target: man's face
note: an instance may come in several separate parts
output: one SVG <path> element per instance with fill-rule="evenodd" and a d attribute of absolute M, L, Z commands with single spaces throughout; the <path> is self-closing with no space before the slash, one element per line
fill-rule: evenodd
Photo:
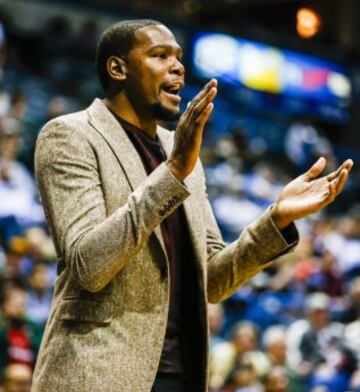
<path fill-rule="evenodd" d="M 136 31 L 135 36 L 135 44 L 128 54 L 126 61 L 127 73 L 125 84 L 125 90 L 132 104 L 138 113 L 148 119 L 173 120 L 177 119 L 180 113 L 179 106 L 181 99 L 178 94 L 184 83 L 184 68 L 181 62 L 182 51 L 171 31 L 161 24 L 154 26 L 147 26 Z"/>

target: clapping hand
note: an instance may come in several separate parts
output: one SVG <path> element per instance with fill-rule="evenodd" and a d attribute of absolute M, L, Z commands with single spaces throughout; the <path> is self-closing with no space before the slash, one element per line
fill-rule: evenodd
<path fill-rule="evenodd" d="M 288 226 L 292 221 L 303 218 L 310 214 L 315 213 L 334 201 L 336 197 L 342 190 L 348 178 L 351 169 L 354 162 L 350 159 L 346 160 L 337 170 L 325 176 L 319 177 L 326 167 L 326 159 L 321 157 L 309 170 L 292 181 L 284 187 L 277 201 L 271 209 L 271 215 L 277 227 L 281 230 Z"/>
<path fill-rule="evenodd" d="M 167 162 L 169 168 L 176 177 L 181 181 L 189 175 L 193 169 L 197 161 L 199 154 L 205 125 L 214 107 L 213 101 L 217 93 L 217 81 L 212 78 L 189 104 L 180 119 L 176 130 L 173 150 Z"/>

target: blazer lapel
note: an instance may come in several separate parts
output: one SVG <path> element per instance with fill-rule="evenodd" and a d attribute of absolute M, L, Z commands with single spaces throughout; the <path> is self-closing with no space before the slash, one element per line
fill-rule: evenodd
<path fill-rule="evenodd" d="M 100 99 L 96 98 L 87 110 L 89 117 L 89 122 L 93 127 L 106 141 L 116 156 L 132 189 L 135 190 L 147 177 L 142 161 L 137 151 L 128 137 L 126 133 L 114 116 Z"/>
<path fill-rule="evenodd" d="M 147 176 L 142 160 L 137 151 L 118 121 L 101 100 L 96 98 L 87 110 L 89 117 L 89 121 L 92 126 L 104 139 L 115 155 L 127 178 L 132 190 L 136 189 L 146 180 Z M 167 261 L 167 255 L 166 250 L 161 232 L 160 226 L 155 228 L 154 233 L 160 243 L 160 244 Z"/>

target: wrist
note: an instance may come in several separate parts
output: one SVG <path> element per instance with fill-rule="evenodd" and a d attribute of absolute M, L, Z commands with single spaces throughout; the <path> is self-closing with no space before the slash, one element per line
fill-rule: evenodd
<path fill-rule="evenodd" d="M 180 181 L 182 182 L 185 178 L 185 177 L 177 167 L 177 165 L 170 159 L 166 161 L 166 164 L 171 173 Z"/>
<path fill-rule="evenodd" d="M 270 214 L 271 218 L 275 225 L 280 231 L 283 230 L 288 226 L 289 226 L 292 221 L 284 217 L 279 210 L 278 204 L 276 203 L 271 207 L 270 212 Z"/>

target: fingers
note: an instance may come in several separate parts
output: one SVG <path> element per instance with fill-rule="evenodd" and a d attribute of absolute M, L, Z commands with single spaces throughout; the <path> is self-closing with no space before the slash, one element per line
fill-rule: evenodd
<path fill-rule="evenodd" d="M 206 123 L 213 109 L 214 105 L 213 103 L 209 103 L 198 118 L 197 117 L 196 124 L 196 129 L 194 133 L 193 134 L 193 144 L 194 146 L 198 146 L 198 148 L 200 148 L 202 141 L 203 133 L 205 126 Z"/>
<path fill-rule="evenodd" d="M 188 108 L 196 106 L 201 100 L 205 97 L 212 87 L 216 87 L 217 86 L 213 86 L 215 79 L 213 79 L 209 81 L 200 91 L 192 100 L 188 102 L 187 107 Z"/>
<path fill-rule="evenodd" d="M 349 171 L 346 169 L 342 169 L 339 175 L 332 183 L 334 183 L 334 186 L 336 190 L 336 194 L 338 194 L 342 191 L 345 184 L 349 176 Z"/>
<path fill-rule="evenodd" d="M 336 186 L 334 182 L 331 182 L 329 185 L 329 193 L 328 198 L 327 198 L 329 203 L 328 204 L 334 201 L 335 198 L 337 194 L 336 190 Z"/>
<path fill-rule="evenodd" d="M 333 172 L 328 175 L 327 174 L 327 179 L 330 181 L 334 180 L 337 176 L 338 177 L 342 170 L 344 166 L 344 164 L 342 164 L 337 170 Z"/>
<path fill-rule="evenodd" d="M 350 171 L 352 166 L 353 166 L 353 161 L 351 160 L 347 160 L 341 165 L 339 169 L 336 170 L 336 172 L 330 174 L 328 177 L 331 177 L 332 179 L 329 184 L 329 189 L 330 193 L 329 198 L 332 202 L 336 196 L 340 193 L 341 193 L 344 187 L 349 176 Z"/>
<path fill-rule="evenodd" d="M 200 115 L 197 120 L 200 129 L 203 129 L 214 107 L 214 105 L 211 101 L 205 108 Z"/>
<path fill-rule="evenodd" d="M 345 169 L 346 168 L 349 172 L 353 166 L 354 163 L 352 159 L 347 159 L 344 163 L 343 165 Z"/>
<path fill-rule="evenodd" d="M 191 173 L 197 161 L 200 151 L 204 127 L 213 109 L 214 105 L 211 101 L 215 98 L 217 91 L 217 82 L 214 78 L 205 86 L 189 104 L 187 108 L 181 117 L 176 128 L 174 146 L 168 161 L 170 169 L 177 178 L 182 180 Z"/>
<path fill-rule="evenodd" d="M 203 88 L 188 105 L 187 110 L 191 112 L 195 112 L 195 114 L 200 114 L 205 107 L 214 99 L 217 93 L 217 80 L 215 79 L 211 79 Z"/>
<path fill-rule="evenodd" d="M 204 113 L 212 102 L 215 97 L 217 93 L 217 89 L 215 88 L 211 88 L 206 96 L 195 106 L 193 110 L 196 124 L 200 124 L 201 123 L 201 119 L 205 116 L 203 116 Z"/>
<path fill-rule="evenodd" d="M 319 176 L 324 169 L 325 169 L 326 164 L 326 160 L 324 157 L 320 157 L 315 163 L 305 174 L 305 176 L 308 180 L 312 180 Z"/>
<path fill-rule="evenodd" d="M 353 161 L 351 159 L 347 159 L 335 172 L 330 173 L 327 177 L 328 180 L 331 181 L 340 175 L 341 171 L 344 169 L 346 169 L 349 173 L 353 165 Z"/>

